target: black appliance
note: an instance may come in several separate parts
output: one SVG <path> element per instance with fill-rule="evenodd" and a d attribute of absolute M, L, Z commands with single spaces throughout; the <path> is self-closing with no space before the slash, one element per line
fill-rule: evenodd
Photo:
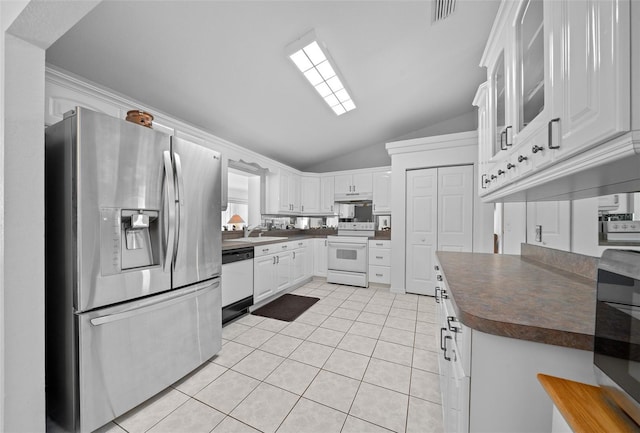
<path fill-rule="evenodd" d="M 640 423 L 640 252 L 635 251 L 608 249 L 604 251 L 598 266 L 594 356 L 594 367 L 597 380 L 605 394 L 627 413 L 636 423 Z"/>

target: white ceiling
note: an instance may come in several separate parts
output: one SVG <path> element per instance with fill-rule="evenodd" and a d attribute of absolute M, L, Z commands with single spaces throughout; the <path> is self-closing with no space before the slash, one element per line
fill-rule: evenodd
<path fill-rule="evenodd" d="M 456 11 L 444 21 L 431 24 L 432 1 L 121 1 L 105 0 L 47 50 L 47 62 L 91 80 L 205 129 L 218 136 L 301 170 L 361 148 L 386 142 L 472 110 L 471 103 L 477 87 L 487 75 L 478 65 L 500 0 L 457 0 Z M 337 117 L 297 70 L 285 53 L 285 47 L 312 29 L 325 44 L 347 84 L 358 109 Z"/>

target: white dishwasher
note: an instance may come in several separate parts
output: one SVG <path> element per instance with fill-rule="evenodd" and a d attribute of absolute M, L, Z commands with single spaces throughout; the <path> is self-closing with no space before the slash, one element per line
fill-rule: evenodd
<path fill-rule="evenodd" d="M 248 308 L 253 305 L 253 265 L 254 251 L 253 247 L 246 247 L 237 249 L 222 251 L 222 323 L 225 323 L 248 312 Z"/>

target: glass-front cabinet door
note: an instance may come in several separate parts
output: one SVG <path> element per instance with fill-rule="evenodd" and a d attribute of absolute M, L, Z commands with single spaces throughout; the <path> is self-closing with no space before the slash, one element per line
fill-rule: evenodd
<path fill-rule="evenodd" d="M 491 81 L 493 85 L 493 98 L 495 110 L 494 113 L 495 119 L 493 139 L 493 156 L 497 155 L 502 150 L 506 150 L 504 132 L 506 124 L 506 76 L 504 51 L 502 51 L 497 59 L 492 71 Z"/>
<path fill-rule="evenodd" d="M 516 35 L 518 56 L 516 65 L 519 79 L 517 91 L 518 101 L 518 132 L 523 130 L 528 125 L 542 112 L 545 106 L 544 92 L 545 88 L 545 50 L 543 0 L 525 0 L 517 20 Z"/>

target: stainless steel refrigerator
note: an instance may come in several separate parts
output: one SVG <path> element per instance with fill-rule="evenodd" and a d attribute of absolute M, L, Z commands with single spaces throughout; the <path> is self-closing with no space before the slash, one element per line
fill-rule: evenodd
<path fill-rule="evenodd" d="M 91 431 L 103 425 L 159 392 L 208 360 L 221 349 L 221 211 L 221 159 L 217 152 L 139 125 L 81 108 L 66 114 L 64 120 L 46 129 L 45 177 L 46 181 L 45 217 L 46 253 L 46 391 L 49 422 L 67 431 Z"/>

